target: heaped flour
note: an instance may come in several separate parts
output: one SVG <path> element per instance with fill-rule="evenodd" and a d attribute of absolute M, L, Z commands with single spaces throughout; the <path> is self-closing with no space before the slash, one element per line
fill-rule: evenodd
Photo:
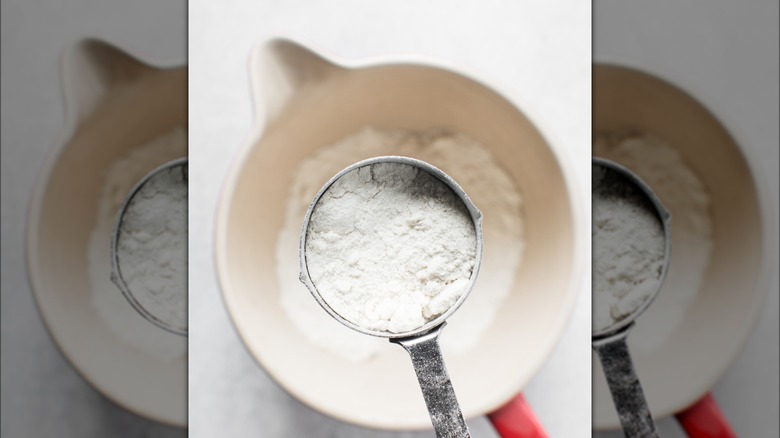
<path fill-rule="evenodd" d="M 467 300 L 448 321 L 448 325 L 441 335 L 443 353 L 450 355 L 465 354 L 477 344 L 491 324 L 495 315 L 512 288 L 523 251 L 523 218 L 521 194 L 515 182 L 482 144 L 462 134 L 442 131 L 414 131 L 365 128 L 323 148 L 300 164 L 293 177 L 286 208 L 286 215 L 276 246 L 276 269 L 282 307 L 294 325 L 311 342 L 341 358 L 355 362 L 367 360 L 385 348 L 391 348 L 386 340 L 363 335 L 344 326 L 330 316 L 318 305 L 304 285 L 299 282 L 299 242 L 302 222 L 311 201 L 323 185 L 334 175 L 351 164 L 377 156 L 395 155 L 412 157 L 432 164 L 451 176 L 466 192 L 483 214 L 483 239 L 484 249 L 479 277 Z"/>

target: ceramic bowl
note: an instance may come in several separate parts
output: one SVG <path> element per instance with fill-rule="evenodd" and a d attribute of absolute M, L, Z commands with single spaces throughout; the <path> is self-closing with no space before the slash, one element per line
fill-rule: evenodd
<path fill-rule="evenodd" d="M 63 354 L 84 379 L 105 396 L 129 410 L 150 419 L 176 426 L 186 426 L 186 356 L 164 361 L 146 354 L 121 341 L 98 314 L 91 302 L 92 294 L 87 257 L 90 234 L 95 225 L 102 185 L 109 167 L 129 151 L 178 126 L 185 126 L 187 114 L 187 73 L 185 67 L 160 69 L 149 66 L 103 42 L 89 40 L 79 43 L 64 55 L 62 66 L 63 88 L 65 93 L 67 124 L 62 140 L 50 153 L 37 181 L 30 207 L 26 242 L 29 279 L 40 314 L 53 339 Z M 159 164 L 174 158 L 161 153 Z M 121 294 L 118 289 L 105 292 Z"/>
<path fill-rule="evenodd" d="M 550 139 L 551 133 L 540 128 L 502 92 L 489 88 L 473 75 L 424 59 L 376 59 L 365 62 L 330 61 L 290 41 L 276 40 L 257 49 L 251 56 L 250 71 L 257 111 L 254 128 L 228 175 L 221 197 L 215 239 L 218 274 L 225 303 L 244 344 L 262 367 L 287 391 L 312 408 L 343 421 L 376 428 L 400 430 L 430 428 L 430 420 L 408 356 L 399 346 L 390 345 L 370 361 L 357 364 L 330 354 L 313 344 L 296 328 L 281 307 L 275 267 L 275 248 L 284 217 L 292 177 L 299 164 L 318 150 L 366 126 L 418 130 L 443 128 L 463 133 L 483 143 L 517 183 L 523 195 L 525 251 L 510 294 L 480 342 L 467 354 L 445 358 L 465 417 L 473 417 L 495 410 L 517 394 L 545 361 L 570 317 L 588 252 L 586 245 L 589 231 L 581 226 L 585 200 L 575 198 L 569 185 L 570 169 Z"/>
<path fill-rule="evenodd" d="M 659 137 L 675 148 L 700 179 L 710 194 L 713 231 L 713 247 L 701 286 L 681 320 L 664 342 L 649 349 L 642 345 L 644 335 L 655 326 L 668 323 L 668 316 L 657 304 L 680 286 L 669 276 L 654 304 L 639 319 L 629 338 L 629 346 L 652 413 L 659 418 L 682 411 L 701 398 L 713 386 L 739 353 L 755 322 L 768 291 L 764 252 L 767 240 L 766 221 L 762 215 L 755 178 L 735 140 L 712 113 L 683 90 L 651 74 L 617 65 L 601 64 L 594 67 L 593 98 L 593 123 L 595 131 L 640 131 Z M 610 429 L 620 427 L 600 364 L 594 359 L 593 402 L 593 423 L 595 429 Z M 672 208 L 672 251 L 669 270 L 685 270 L 686 258 L 675 257 L 688 243 L 683 234 L 675 232 L 675 212 Z"/>

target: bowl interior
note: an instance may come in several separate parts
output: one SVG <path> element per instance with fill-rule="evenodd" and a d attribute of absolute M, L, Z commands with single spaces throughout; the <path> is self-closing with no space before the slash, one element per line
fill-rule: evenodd
<path fill-rule="evenodd" d="M 504 98 L 469 79 L 440 69 L 411 65 L 390 65 L 337 72 L 298 91 L 258 138 L 251 141 L 225 187 L 216 240 L 217 261 L 224 297 L 233 321 L 252 355 L 287 391 L 315 409 L 348 422 L 386 429 L 409 429 L 430 428 L 430 422 L 409 358 L 399 346 L 389 344 L 381 353 L 368 361 L 356 365 L 312 345 L 295 327 L 280 306 L 278 285 L 274 267 L 277 237 L 284 220 L 286 200 L 293 175 L 300 162 L 322 148 L 366 126 L 418 130 L 443 128 L 464 133 L 485 145 L 517 183 L 523 195 L 525 250 L 511 293 L 479 345 L 465 355 L 444 357 L 465 415 L 472 418 L 498 407 L 519 391 L 546 358 L 571 310 L 577 253 L 573 208 L 562 170 L 549 145 L 533 124 Z"/>
<path fill-rule="evenodd" d="M 712 387 L 737 354 L 753 323 L 765 292 L 758 287 L 762 248 L 762 225 L 756 188 L 750 171 L 738 146 L 719 121 L 704 107 L 683 91 L 653 76 L 631 69 L 608 65 L 599 65 L 594 68 L 593 98 L 594 102 L 593 122 L 595 131 L 613 131 L 636 130 L 657 136 L 675 148 L 699 177 L 710 194 L 713 231 L 713 247 L 700 289 L 678 326 L 663 344 L 647 351 L 639 343 L 648 327 L 666 322 L 666 315 L 651 305 L 640 318 L 628 339 L 635 365 L 653 414 L 659 418 L 680 411 L 694 402 Z M 618 428 L 618 421 L 600 364 L 594 358 L 593 401 L 594 428 Z M 675 233 L 675 211 L 672 210 L 672 245 L 670 269 L 685 269 L 686 260 L 674 256 L 686 243 L 685 237 Z M 675 288 L 674 280 L 667 279 L 658 297 Z"/>
<path fill-rule="evenodd" d="M 28 261 L 31 283 L 42 316 L 54 339 L 64 354 L 85 379 L 106 396 L 128 409 L 151 419 L 178 426 L 186 426 L 186 357 L 164 362 L 121 343 L 100 318 L 91 302 L 92 295 L 87 257 L 90 234 L 95 225 L 102 185 L 110 165 L 133 149 L 177 127 L 186 125 L 187 109 L 186 68 L 159 70 L 145 67 L 117 79 L 86 115 L 82 114 L 73 130 L 73 134 L 56 153 L 42 177 L 31 208 L 28 248 Z M 69 98 L 79 100 L 87 90 L 77 90 Z M 174 157 L 160 156 L 160 164 Z"/>

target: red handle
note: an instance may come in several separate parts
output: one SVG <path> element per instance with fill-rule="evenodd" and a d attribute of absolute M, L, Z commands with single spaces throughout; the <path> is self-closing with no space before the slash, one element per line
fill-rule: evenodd
<path fill-rule="evenodd" d="M 541 424 L 522 395 L 523 394 L 519 394 L 506 405 L 487 415 L 489 419 L 501 438 L 548 438 Z"/>
<path fill-rule="evenodd" d="M 726 418 L 721 411 L 712 395 L 709 393 L 687 409 L 676 414 L 676 418 L 689 437 L 694 438 L 737 438 L 736 434 L 731 428 Z"/>

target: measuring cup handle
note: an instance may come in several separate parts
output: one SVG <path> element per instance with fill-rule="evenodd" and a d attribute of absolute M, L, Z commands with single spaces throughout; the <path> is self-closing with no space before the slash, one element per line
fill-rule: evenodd
<path fill-rule="evenodd" d="M 593 348 L 597 353 L 602 364 L 614 404 L 617 410 L 621 425 L 626 436 L 634 438 L 659 438 L 639 380 L 635 372 L 626 341 L 627 330 L 607 338 L 593 341 Z"/>
<path fill-rule="evenodd" d="M 445 366 L 438 342 L 438 337 L 444 323 L 424 335 L 408 338 L 390 340 L 402 346 L 410 355 L 437 438 L 469 438 L 470 434 L 458 404 L 453 387 Z"/>
<path fill-rule="evenodd" d="M 505 405 L 497 410 L 489 414 L 488 418 L 501 438 L 546 438 L 548 437 L 541 424 L 533 412 L 522 394 L 518 394 L 515 398 Z"/>
<path fill-rule="evenodd" d="M 708 393 L 704 397 L 694 404 L 683 411 L 676 414 L 676 418 L 689 437 L 694 438 L 736 438 L 737 436 L 729 424 L 726 418 L 720 409 L 712 395 Z"/>

